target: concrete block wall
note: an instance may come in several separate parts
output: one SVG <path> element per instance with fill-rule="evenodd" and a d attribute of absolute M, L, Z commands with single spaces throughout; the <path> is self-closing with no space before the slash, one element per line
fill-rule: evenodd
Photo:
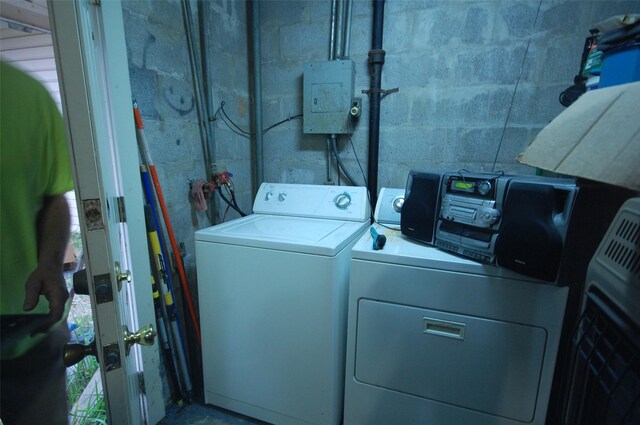
<path fill-rule="evenodd" d="M 181 0 L 122 0 L 123 12 L 132 94 L 136 100 L 145 125 L 144 131 L 152 161 L 156 168 L 177 242 L 181 245 L 185 270 L 195 306 L 198 308 L 195 248 L 195 231 L 219 222 L 239 217 L 232 209 L 225 215 L 225 206 L 215 194 L 213 213 L 197 211 L 190 196 L 190 181 L 207 178 L 203 140 L 196 101 Z M 191 32 L 199 44 L 199 22 L 196 12 L 198 6 L 209 8 L 207 14 L 209 35 L 206 42 L 211 78 L 209 88 L 214 95 L 211 101 L 216 109 L 225 101 L 225 111 L 235 119 L 239 125 L 249 130 L 249 75 L 247 51 L 246 2 L 228 0 L 214 0 L 202 2 L 191 1 L 194 27 Z M 250 212 L 252 204 L 251 177 L 251 146 L 248 140 L 228 129 L 213 110 L 211 117 L 202 117 L 213 120 L 213 147 L 217 170 L 229 170 L 238 189 L 238 201 L 242 209 Z M 195 393 L 201 390 L 199 362 L 192 357 L 190 361 Z M 178 276 L 173 273 L 174 294 L 181 312 L 185 312 Z M 199 356 L 199 349 L 192 338 L 188 343 L 192 356 Z M 170 399 L 168 382 L 165 386 L 165 398 Z M 187 313 L 183 313 L 182 320 L 187 322 Z M 187 335 L 192 335 L 187 325 Z"/>
<path fill-rule="evenodd" d="M 210 75 L 210 91 L 212 95 L 212 105 L 217 111 L 224 101 L 224 110 L 237 125 L 247 132 L 253 132 L 251 118 L 252 101 L 250 97 L 250 68 L 248 55 L 247 16 L 247 4 L 243 1 L 227 0 L 204 1 L 199 4 L 210 8 L 209 15 L 211 19 L 209 23 L 210 36 L 208 40 Z M 252 141 L 231 130 L 222 120 L 219 112 L 213 123 L 214 129 L 216 168 L 220 171 L 226 170 L 233 175 L 239 206 L 247 213 L 251 212 L 253 203 L 252 178 Z M 238 213 L 229 208 L 225 217 L 226 206 L 216 194 L 216 223 L 221 222 L 224 216 L 226 221 L 240 217 Z"/>
<path fill-rule="evenodd" d="M 381 105 L 379 187 L 405 187 L 407 173 L 413 169 L 435 169 L 483 171 L 499 170 L 531 175 L 536 170 L 518 164 L 515 159 L 541 129 L 563 109 L 558 100 L 559 93 L 571 84 L 578 68 L 584 40 L 594 23 L 619 13 L 640 12 L 640 1 L 498 0 L 486 1 L 386 0 L 383 47 L 387 53 L 382 75 L 382 88 L 400 90 L 383 98 Z M 184 245 L 186 275 L 197 295 L 194 231 L 212 225 L 209 214 L 196 211 L 189 197 L 189 181 L 206 177 L 203 146 L 180 0 L 122 0 L 132 90 L 142 113 L 150 152 L 157 169 L 178 242 Z M 331 0 L 265 0 L 261 2 L 262 99 L 264 127 L 302 113 L 303 62 L 328 60 Z M 210 70 L 209 88 L 215 111 L 224 102 L 224 110 L 238 126 L 249 132 L 253 131 L 247 2 L 240 0 L 210 0 L 191 4 L 209 9 L 207 48 Z M 264 134 L 264 181 L 319 184 L 327 182 L 327 144 L 324 135 L 303 135 L 301 119 L 292 119 Z M 341 136 L 338 145 L 343 160 L 357 183 L 364 186 L 367 167 L 369 101 L 361 91 L 370 87 L 368 52 L 371 47 L 372 1 L 354 0 L 350 52 L 356 67 L 355 95 L 363 98 L 362 116 L 355 125 L 352 137 Z M 227 126 L 218 114 L 205 118 L 213 121 L 215 168 L 232 172 L 240 206 L 246 213 L 252 209 L 252 142 Z M 225 217 L 225 208 L 216 195 L 213 223 L 239 217 L 232 209 Z M 345 184 L 332 160 L 329 176 L 332 182 Z"/>
<path fill-rule="evenodd" d="M 404 187 L 409 170 L 438 168 L 533 173 L 533 169 L 518 164 L 514 158 L 551 119 L 564 109 L 557 100 L 560 92 L 571 84 L 578 67 L 584 40 L 593 24 L 612 15 L 640 10 L 640 1 L 495 0 L 485 1 L 386 0 L 383 46 L 387 53 L 382 75 L 382 88 L 400 90 L 383 98 L 381 105 L 379 187 Z M 180 0 L 123 0 L 123 11 L 132 89 L 143 116 L 150 153 L 157 168 L 178 241 L 184 243 L 188 276 L 195 281 L 194 231 L 212 224 L 209 214 L 196 211 L 189 197 L 189 181 L 206 177 L 203 146 Z M 264 127 L 302 112 L 303 63 L 329 59 L 330 0 L 271 0 L 261 2 L 262 99 Z M 213 109 L 224 103 L 224 110 L 239 127 L 253 133 L 247 2 L 236 0 L 191 1 L 194 12 L 199 6 L 209 8 L 209 35 L 206 42 Z M 319 184 L 327 182 L 327 143 L 324 135 L 304 135 L 301 119 L 293 119 L 267 132 L 264 139 L 264 181 Z M 362 90 L 370 87 L 368 55 L 371 45 L 372 1 L 354 0 L 350 50 L 356 69 L 355 95 L 363 97 L 362 117 L 355 123 L 352 138 L 341 136 L 338 142 L 341 157 L 358 184 L 364 185 L 367 167 L 369 100 Z M 217 113 L 213 119 L 216 169 L 232 172 L 241 209 L 250 213 L 252 206 L 252 141 L 228 127 Z M 214 223 L 222 221 L 226 206 L 216 198 Z M 330 181 L 345 184 L 332 160 Z M 224 219 L 238 218 L 238 214 L 230 209 Z M 193 34 L 198 37 L 197 19 Z"/>
<path fill-rule="evenodd" d="M 387 96 L 381 101 L 379 187 L 404 187 L 408 172 L 413 169 L 434 169 L 486 171 L 532 174 L 536 170 L 518 163 L 515 158 L 545 125 L 564 109 L 558 101 L 559 93 L 571 85 L 578 70 L 584 40 L 593 24 L 616 14 L 638 12 L 640 2 L 543 0 L 519 1 L 468 1 L 388 0 L 385 5 L 383 48 L 387 52 L 382 74 L 382 89 L 398 88 L 399 92 Z M 302 68 L 305 61 L 328 60 L 330 5 L 328 1 L 266 1 L 262 5 L 263 69 L 263 102 L 267 124 L 302 110 Z M 323 136 L 302 134 L 302 122 L 291 122 L 265 137 L 265 180 L 321 184 L 326 180 L 326 144 Z M 368 52 L 371 47 L 372 2 L 355 0 L 353 4 L 353 17 L 351 33 L 351 58 L 356 64 L 356 96 L 363 96 L 363 113 L 355 127 L 351 143 L 346 136 L 341 136 L 339 146 L 343 160 L 359 185 L 365 182 L 356 160 L 356 154 L 365 172 L 368 146 L 368 98 L 360 92 L 370 87 Z M 339 181 L 333 166 L 333 182 Z"/>
<path fill-rule="evenodd" d="M 197 106 L 181 1 L 125 0 L 122 3 L 132 94 L 136 100 L 144 122 L 144 130 L 151 158 L 156 168 L 177 242 L 182 245 L 186 275 L 197 308 L 197 294 L 195 246 L 195 231 L 212 225 L 211 214 L 197 211 L 190 196 L 190 181 L 207 178 L 203 141 Z M 246 3 L 229 0 L 198 2 L 202 7 L 208 7 L 210 20 L 208 24 L 211 34 L 207 41 L 211 76 L 210 87 L 215 96 L 212 103 L 218 107 L 225 100 L 225 111 L 237 117 L 240 125 L 247 126 L 249 112 L 246 21 Z M 235 183 L 239 189 L 238 198 L 241 208 L 251 211 L 251 159 L 249 142 L 231 131 L 218 120 L 214 121 L 214 145 L 218 168 L 233 173 Z M 213 222 L 221 222 L 225 209 L 216 195 Z M 197 42 L 199 37 L 196 1 L 192 2 L 194 28 L 193 33 Z M 179 281 L 174 274 L 173 284 L 178 303 L 185 303 L 180 297 Z M 226 216 L 227 220 L 240 216 L 232 210 Z"/>

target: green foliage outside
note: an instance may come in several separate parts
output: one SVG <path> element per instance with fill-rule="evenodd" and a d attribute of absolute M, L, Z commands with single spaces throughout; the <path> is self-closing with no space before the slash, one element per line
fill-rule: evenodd
<path fill-rule="evenodd" d="M 88 356 L 75 365 L 67 368 L 67 397 L 70 410 L 69 418 L 72 425 L 107 424 L 106 415 L 106 410 L 102 388 L 99 381 L 91 381 L 93 377 L 99 370 L 97 359 L 93 356 Z M 74 340 L 86 345 L 90 343 L 94 337 L 93 318 L 91 314 L 90 304 L 88 298 L 82 300 L 85 308 L 78 308 L 75 298 L 69 316 L 69 323 L 73 323 L 78 326 L 71 331 Z M 82 240 L 79 232 L 71 232 L 70 241 L 78 259 L 82 251 Z M 70 290 L 73 286 L 72 273 L 66 273 L 67 286 Z M 75 297 L 87 297 L 85 296 L 75 295 Z M 87 388 L 89 384 L 93 388 Z M 84 398 L 80 397 L 84 394 Z"/>

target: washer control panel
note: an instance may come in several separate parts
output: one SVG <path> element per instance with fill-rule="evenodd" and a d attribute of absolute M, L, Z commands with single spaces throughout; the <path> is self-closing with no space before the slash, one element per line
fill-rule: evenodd
<path fill-rule="evenodd" d="M 367 194 L 366 187 L 313 185 L 276 183 L 262 183 L 254 201 L 253 212 L 263 214 L 288 215 L 306 217 L 363 221 L 370 218 L 370 210 Z"/>

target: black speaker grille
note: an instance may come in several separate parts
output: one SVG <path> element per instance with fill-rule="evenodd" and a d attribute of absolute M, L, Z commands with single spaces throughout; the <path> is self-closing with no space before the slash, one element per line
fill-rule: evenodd
<path fill-rule="evenodd" d="M 407 187 L 405 193 L 405 200 L 401 212 L 401 229 L 402 233 L 411 238 L 426 243 L 432 244 L 434 239 L 435 224 L 437 219 L 438 211 L 438 203 L 441 179 L 441 175 L 429 173 L 411 172 L 409 176 Z"/>
<path fill-rule="evenodd" d="M 562 238 L 555 225 L 553 219 L 555 200 L 555 195 L 553 187 L 548 185 L 523 183 L 518 182 L 510 184 L 503 210 L 503 218 L 496 244 L 496 256 L 498 265 L 532 277 L 548 281 L 555 281 L 558 272 L 561 256 L 563 243 Z"/>

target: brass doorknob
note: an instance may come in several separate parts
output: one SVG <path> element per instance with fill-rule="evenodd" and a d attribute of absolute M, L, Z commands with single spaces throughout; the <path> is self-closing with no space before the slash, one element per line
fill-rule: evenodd
<path fill-rule="evenodd" d="M 125 345 L 126 351 L 126 355 L 128 355 L 130 351 L 131 346 L 136 343 L 142 345 L 148 346 L 153 345 L 157 332 L 152 328 L 154 327 L 150 324 L 143 327 L 135 333 L 131 333 L 126 325 L 123 326 L 124 338 Z"/>
<path fill-rule="evenodd" d="M 70 344 L 65 344 L 63 352 L 63 360 L 65 367 L 69 367 L 75 365 L 83 359 L 88 355 L 97 356 L 96 344 L 95 340 L 88 345 L 85 345 L 76 343 Z"/>
<path fill-rule="evenodd" d="M 122 287 L 122 283 L 123 281 L 130 282 L 132 281 L 132 275 L 130 271 L 126 269 L 123 273 L 121 270 L 119 262 L 115 261 L 115 270 L 116 278 L 118 286 L 118 290 L 120 291 Z"/>

